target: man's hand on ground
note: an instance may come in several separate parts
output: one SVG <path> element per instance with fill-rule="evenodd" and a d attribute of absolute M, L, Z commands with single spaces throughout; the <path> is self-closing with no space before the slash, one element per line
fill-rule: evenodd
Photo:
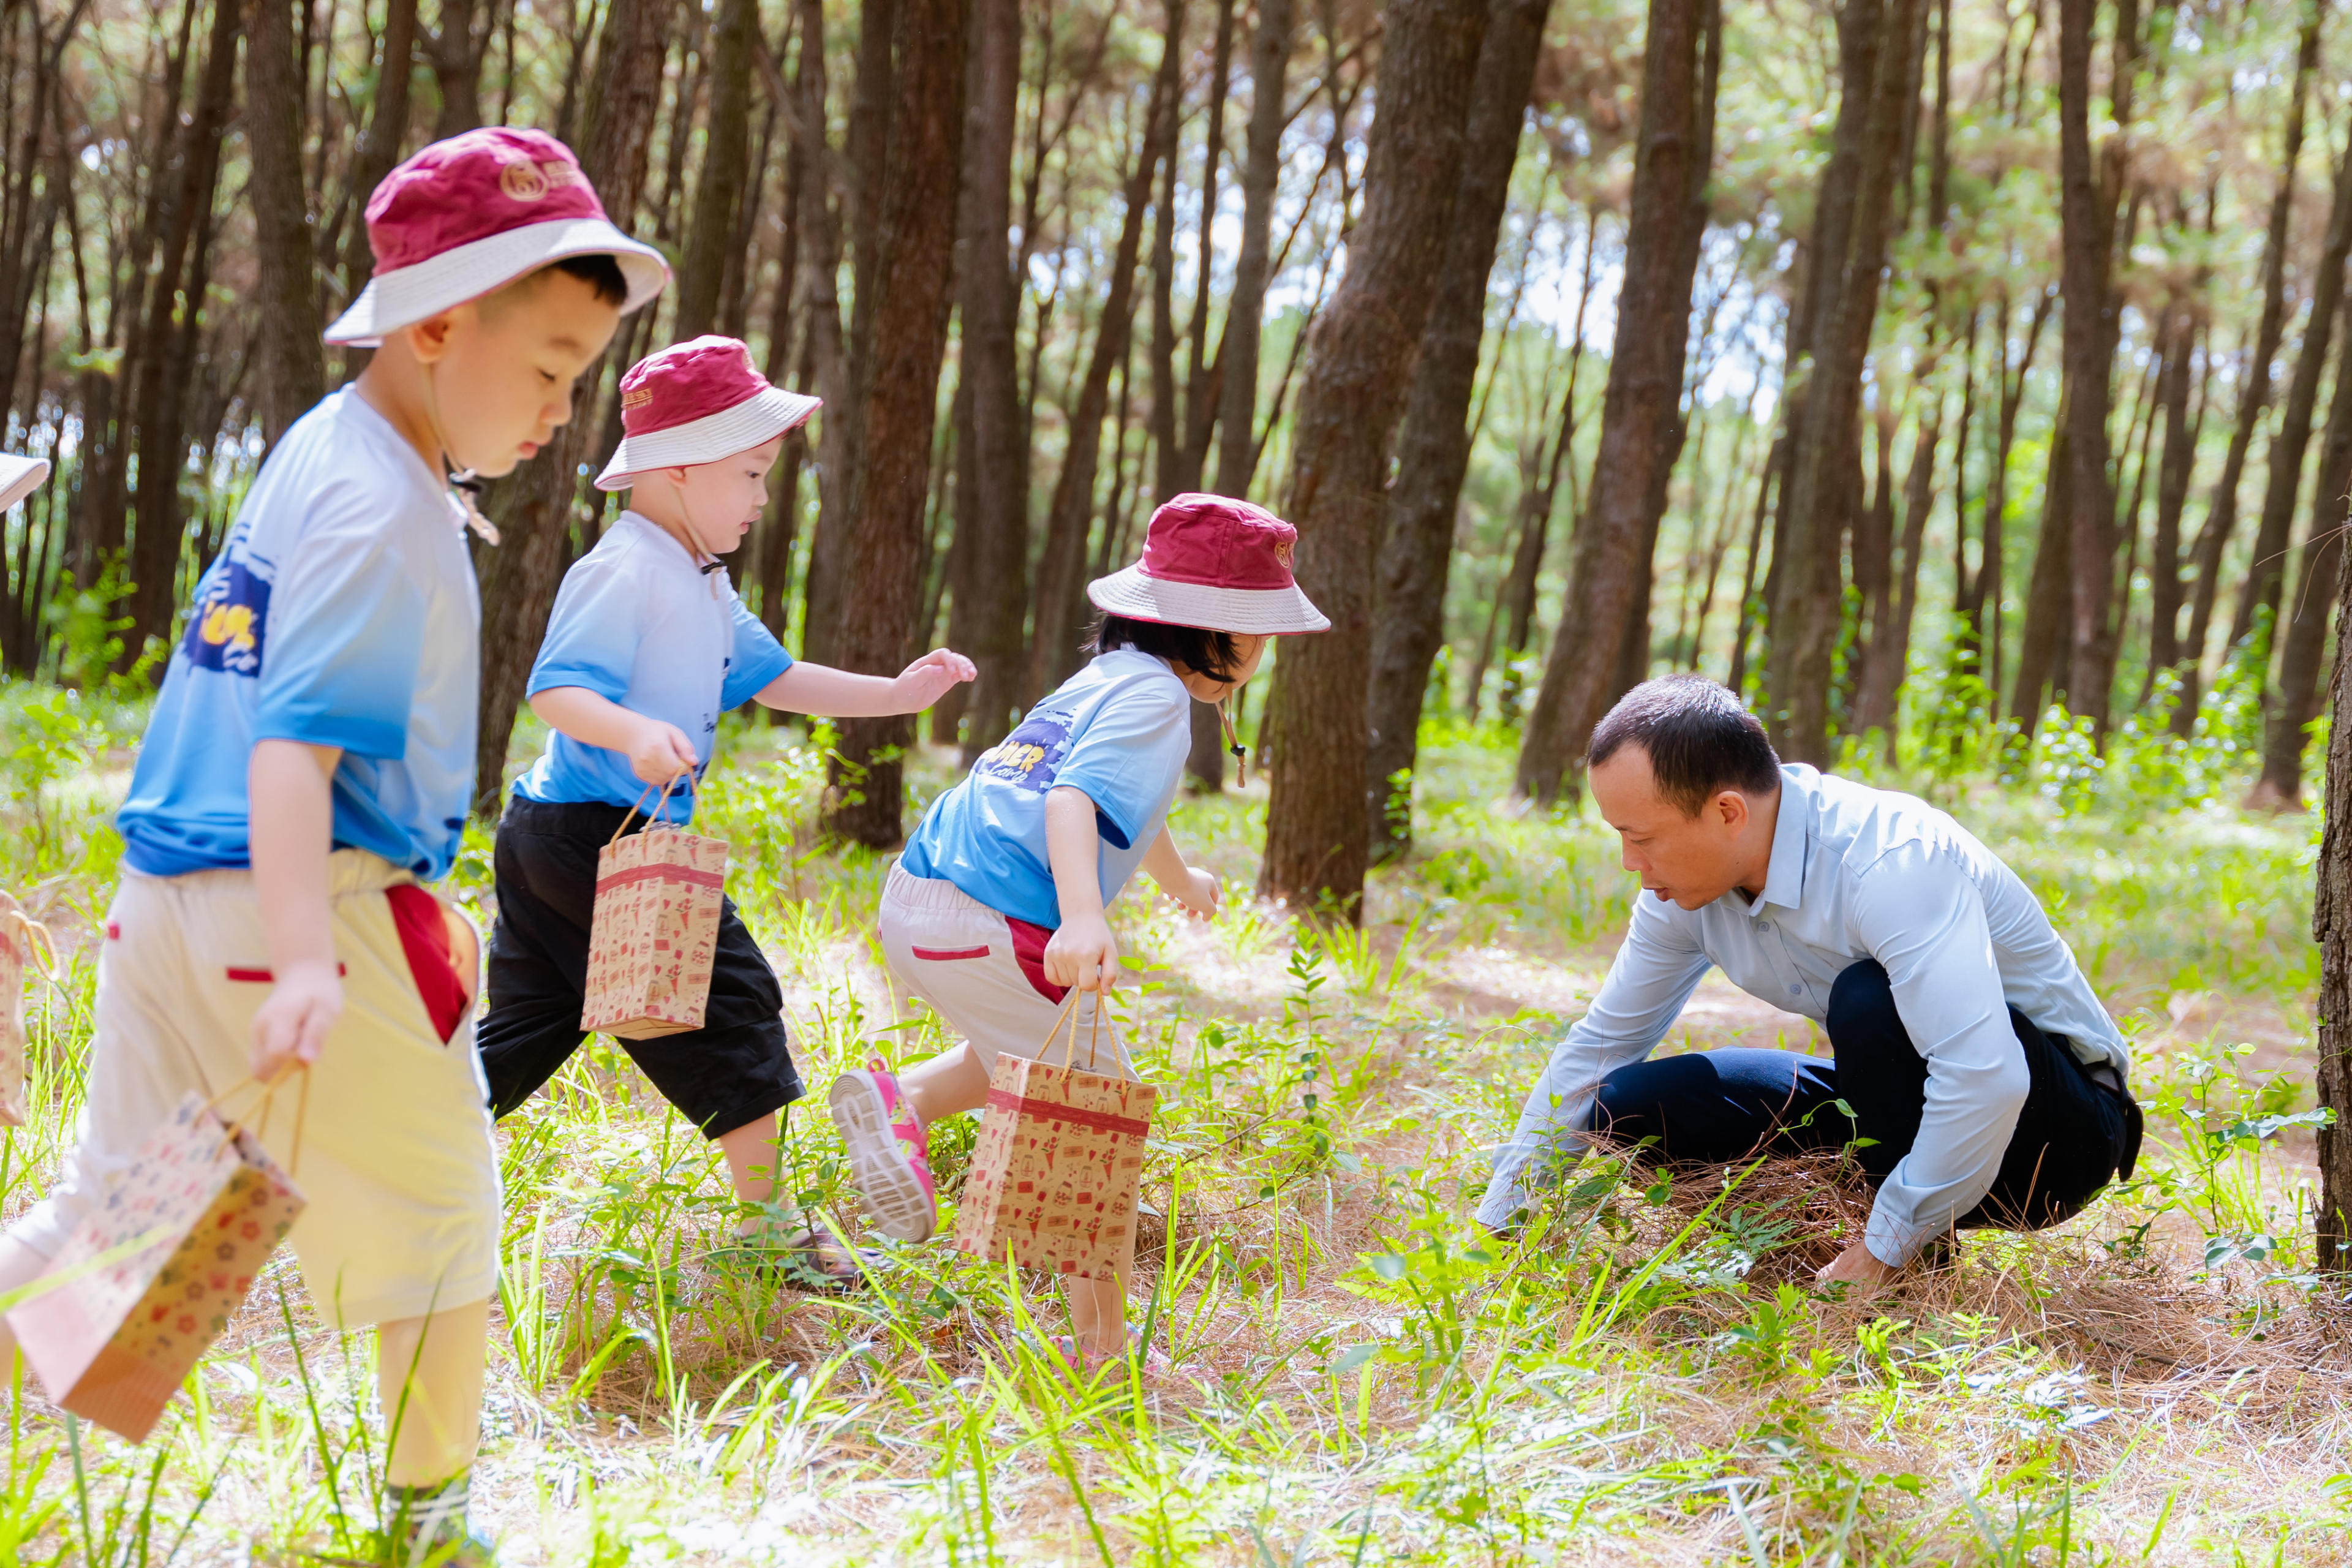
<path fill-rule="evenodd" d="M 1834 1259 L 1819 1271 L 1816 1281 L 1822 1286 L 1842 1282 L 1852 1285 L 1855 1295 L 1868 1295 L 1893 1282 L 1901 1273 L 1900 1269 L 1885 1264 L 1870 1252 L 1864 1242 L 1857 1240 L 1849 1246 Z"/>

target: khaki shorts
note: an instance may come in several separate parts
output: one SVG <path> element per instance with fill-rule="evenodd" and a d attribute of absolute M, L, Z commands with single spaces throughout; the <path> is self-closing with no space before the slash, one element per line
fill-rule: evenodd
<path fill-rule="evenodd" d="M 1036 1058 L 1063 1011 L 1066 994 L 1045 981 L 1040 960 L 1048 931 L 992 910 L 946 880 L 917 878 L 893 864 L 881 900 L 878 932 L 890 970 L 904 985 L 939 1012 L 950 1028 L 962 1034 L 991 1071 L 1000 1053 Z M 1098 1007 L 1096 994 L 1082 992 L 1073 1014 L 1076 1029 L 1075 1062 L 1081 1069 L 1136 1079 L 1113 1007 Z M 1050 1061 L 1061 1066 L 1070 1049 L 1066 1026 L 1055 1042 Z"/>
<path fill-rule="evenodd" d="M 311 1071 L 301 1145 L 294 1148 L 298 1079 L 280 1089 L 268 1117 L 248 1121 L 310 1201 L 289 1237 L 321 1318 L 346 1329 L 483 1301 L 495 1289 L 501 1194 L 469 1005 L 446 1042 L 437 1037 L 383 889 L 415 879 L 370 853 L 341 849 L 329 859 L 335 952 L 343 971 L 343 1010 Z M 109 917 L 98 982 L 94 1037 L 77 1146 L 66 1156 L 50 1194 L 8 1233 L 38 1253 L 52 1257 L 186 1092 L 213 1096 L 247 1079 L 251 1020 L 272 986 L 250 872 L 215 869 L 166 878 L 125 872 Z M 223 1105 L 233 1115 L 248 1104 L 250 1090 Z"/>

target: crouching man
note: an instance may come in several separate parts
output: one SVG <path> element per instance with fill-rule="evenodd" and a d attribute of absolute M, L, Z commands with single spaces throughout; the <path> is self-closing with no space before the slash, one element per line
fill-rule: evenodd
<path fill-rule="evenodd" d="M 1637 686 L 1595 727 L 1587 758 L 1589 791 L 1643 884 L 1625 940 L 1588 1013 L 1568 1031 L 1529 1094 L 1512 1139 L 1500 1152 L 1478 1217 L 1492 1229 L 1510 1228 L 1528 1206 L 1528 1190 L 1593 1136 L 1643 1147 L 1643 1159 L 1706 1163 L 1852 1143 L 1877 1194 L 1864 1233 L 1820 1274 L 1870 1289 L 1895 1278 L 1931 1240 L 1958 1226 L 2039 1229 L 2069 1219 L 2116 1174 L 2129 1176 L 2141 1133 L 2121 1037 L 2033 895 L 1999 858 L 1948 816 L 1915 798 L 1780 763 L 1759 722 L 1728 689 L 1697 676 L 1675 676 Z M 1650 1058 L 1711 964 L 1748 993 L 1823 1025 L 1832 1057 L 1741 1047 Z"/>

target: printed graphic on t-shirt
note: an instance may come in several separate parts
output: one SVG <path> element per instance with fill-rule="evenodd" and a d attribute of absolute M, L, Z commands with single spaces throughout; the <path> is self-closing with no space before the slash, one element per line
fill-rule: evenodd
<path fill-rule="evenodd" d="M 243 560 L 231 553 L 222 561 L 223 570 L 204 584 L 188 620 L 183 646 L 194 667 L 241 676 L 257 677 L 261 671 L 271 582 L 250 570 Z"/>
<path fill-rule="evenodd" d="M 1041 795 L 1052 788 L 1060 763 L 1068 747 L 1072 725 L 1070 717 L 1061 713 L 1032 713 L 1003 741 L 982 755 L 974 765 L 974 772 Z"/>

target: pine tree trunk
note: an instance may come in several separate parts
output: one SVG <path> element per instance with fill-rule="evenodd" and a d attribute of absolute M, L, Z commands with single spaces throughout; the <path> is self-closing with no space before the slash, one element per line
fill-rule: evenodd
<path fill-rule="evenodd" d="M 251 182 L 259 298 L 255 301 L 258 340 L 254 392 L 267 442 L 273 447 L 290 424 L 325 395 L 320 310 L 315 278 L 313 237 L 301 159 L 304 99 L 289 0 L 252 0 L 248 24 L 246 127 L 252 157 Z"/>
<path fill-rule="evenodd" d="M 362 210 L 375 187 L 398 162 L 410 119 L 412 61 L 417 29 L 417 0 L 388 0 L 373 106 L 369 121 L 354 150 L 350 177 L 352 200 Z M 362 289 L 373 274 L 373 257 L 363 221 L 352 221 L 342 257 L 343 299 L 346 305 Z"/>
<path fill-rule="evenodd" d="M 2069 516 L 2074 469 L 2070 460 L 2072 438 L 2065 392 L 2062 391 L 2061 406 L 2048 455 L 2043 505 L 2021 633 L 2010 712 L 2024 741 L 2031 741 L 2038 727 L 2047 692 L 2064 684 L 2059 673 L 2071 598 L 2072 547 L 2063 521 Z"/>
<path fill-rule="evenodd" d="M 2310 312 L 2279 425 L 2268 454 L 2266 481 L 2247 584 L 2239 598 L 2229 632 L 2232 647 L 2253 633 L 2259 612 L 2269 612 L 2273 643 L 2297 494 L 2319 392 L 2334 340 L 2338 303 L 2343 299 L 2347 259 L 2352 257 L 2352 136 L 2347 136 L 2346 151 L 2337 172 L 2329 225 L 2320 262 L 2312 279 Z"/>
<path fill-rule="evenodd" d="M 1550 0 L 1494 0 L 1481 49 L 1462 155 L 1461 179 L 1439 280 L 1401 426 L 1387 533 L 1379 555 L 1371 670 L 1367 704 L 1367 798 L 1376 858 L 1401 852 L 1411 841 L 1410 794 L 1418 729 L 1431 668 L 1444 637 L 1444 613 L 1460 494 L 1470 455 L 1469 413 L 1485 335 L 1487 289 Z M 1406 810 L 1389 810 L 1399 774 Z"/>
<path fill-rule="evenodd" d="M 614 365 L 610 353 L 581 374 L 573 417 L 530 464 L 499 486 L 489 510 L 501 527 L 503 543 L 478 556 L 482 609 L 482 657 L 475 810 L 491 818 L 499 811 L 507 752 L 516 715 L 562 573 L 582 466 L 590 460 L 598 432 L 599 391 Z M 676 15 L 676 0 L 611 0 L 601 36 L 581 164 L 614 224 L 631 232 L 646 177 L 649 145 L 660 99 L 668 31 Z"/>
<path fill-rule="evenodd" d="M 2089 132 L 2090 65 L 2098 0 L 2060 0 L 2060 113 L 2063 300 L 2062 347 L 2069 444 L 2068 508 L 2053 519 L 2066 530 L 2071 553 L 2071 607 L 2067 689 L 2071 708 L 2104 733 L 2111 698 L 2114 643 L 2108 627 L 2118 529 L 2108 472 L 2116 309 L 2109 283 L 2115 194 L 2095 176 Z M 2118 8 L 2118 58 L 2136 23 L 2136 0 L 2126 0 Z M 2118 121 L 2128 121 L 2128 88 L 2118 84 Z"/>
<path fill-rule="evenodd" d="M 183 537 L 179 481 L 186 468 L 186 395 L 204 297 L 222 133 L 231 107 L 241 14 L 237 0 L 216 0 L 202 81 L 176 148 L 174 177 L 167 189 L 162 264 L 149 292 L 132 382 L 138 482 L 132 497 L 131 580 L 124 647 L 125 665 L 138 657 L 148 639 L 167 637 L 173 614 Z"/>
<path fill-rule="evenodd" d="M 899 0 L 895 31 L 894 101 L 889 120 L 884 184 L 876 216 L 870 370 L 863 393 L 862 469 L 856 482 L 858 514 L 845 561 L 845 579 L 858 589 L 843 596 L 838 661 L 851 671 L 894 675 L 910 655 L 910 628 L 917 627 L 928 557 L 925 524 L 939 379 L 953 300 L 957 200 L 964 119 L 971 0 Z M 828 766 L 826 827 L 839 837 L 877 848 L 902 841 L 902 752 L 913 738 L 909 717 L 845 720 Z"/>
<path fill-rule="evenodd" d="M 1904 128 L 1916 104 L 1906 104 L 1907 50 L 1920 0 L 1849 0 L 1840 13 L 1842 99 L 1835 140 L 1851 147 L 1853 175 L 1852 216 L 1843 246 L 1816 245 L 1813 262 L 1834 285 L 1825 285 L 1814 336 L 1817 348 L 1791 456 L 1767 667 L 1773 727 L 1783 756 L 1821 765 L 1829 762 L 1832 675 L 1842 617 L 1839 541 L 1849 516 L 1854 474 L 1858 471 L 1861 381 L 1885 263 Z"/>
<path fill-rule="evenodd" d="M 967 699 L 964 741 L 967 762 L 1004 736 L 1018 698 L 1025 651 L 1029 519 L 1017 347 L 1019 289 L 1008 252 L 1021 44 L 1018 0 L 974 0 L 973 92 L 968 110 L 961 225 L 959 375 L 970 391 L 970 427 L 958 438 L 957 547 L 964 552 L 961 572 L 954 581 L 948 641 L 979 666 L 976 680 L 950 695 Z"/>
<path fill-rule="evenodd" d="M 2191 372 L 2198 326 L 2196 308 L 2205 290 L 2200 287 L 2193 294 L 2176 290 L 2167 300 L 2163 351 L 2165 359 L 2157 394 L 2166 424 L 2161 452 L 2149 573 L 2151 622 L 2147 665 L 2151 686 L 2155 672 L 2173 668 L 2179 657 L 2179 618 L 2183 585 L 2180 574 L 2180 522 L 2192 473 L 2196 433 L 2189 419 Z"/>
<path fill-rule="evenodd" d="M 1515 792 L 1548 806 L 1558 798 L 1572 764 L 1617 685 L 1629 628 L 1646 605 L 1648 574 L 1665 479 L 1681 444 L 1680 414 L 1692 287 L 1710 175 L 1715 98 L 1720 63 L 1721 14 L 1716 0 L 1653 0 L 1648 11 L 1639 143 L 1629 208 L 1623 274 L 1591 488 L 1574 533 L 1567 600 L 1517 758 Z"/>
<path fill-rule="evenodd" d="M 2318 1130 L 2316 1152 L 2322 1184 L 2315 1220 L 2315 1258 L 2318 1268 L 2339 1273 L 2352 1268 L 2352 682 L 2347 657 L 2352 650 L 2352 594 L 2345 593 L 2341 574 L 2352 570 L 2352 552 L 2339 552 L 2335 663 L 2330 689 L 2330 726 L 2326 763 L 2324 826 L 2317 865 L 2313 932 L 2321 949 L 2320 982 L 2315 1005 L 2317 1100 L 2334 1114 L 2333 1124 Z"/>
<path fill-rule="evenodd" d="M 1390 446 L 1437 289 L 1462 174 L 1465 128 L 1488 10 L 1486 0 L 1390 0 L 1376 89 L 1377 112 L 1369 134 L 1362 210 L 1350 236 L 1344 277 L 1313 331 L 1294 421 L 1287 518 L 1299 530 L 1296 568 L 1301 587 L 1332 622 L 1329 631 L 1287 643 L 1276 668 L 1267 714 L 1276 734 L 1260 889 L 1302 911 L 1358 922 L 1370 836 L 1366 812 L 1364 709 L 1371 652 L 1374 568 L 1385 518 Z"/>
<path fill-rule="evenodd" d="M 1091 356 L 1071 422 L 1068 449 L 1049 503 L 1045 538 L 1037 565 L 1034 628 L 1018 706 L 1025 708 L 1054 689 L 1080 661 L 1076 645 L 1085 605 L 1086 552 L 1100 458 L 1101 428 L 1108 411 L 1112 371 L 1126 363 L 1131 340 L 1134 289 L 1154 174 L 1172 132 L 1179 66 L 1182 0 L 1175 0 L 1147 114 L 1147 129 L 1135 167 L 1123 188 L 1125 209 Z"/>
<path fill-rule="evenodd" d="M 2173 717 L 2173 731 L 2185 737 L 2192 732 L 2201 698 L 2201 668 L 2223 562 L 2236 523 L 2239 490 L 2251 445 L 2268 400 L 2272 370 L 2284 337 L 2285 262 L 2309 84 L 2318 62 L 2324 5 L 2313 3 L 2301 37 L 2284 136 L 2279 183 L 2269 216 L 2263 262 L 2263 305 L 2235 424 L 2194 551 L 2196 575 L 2191 597 L 2189 632 L 2178 650 L 2183 686 Z"/>
<path fill-rule="evenodd" d="M 1280 141 L 1285 121 L 1284 89 L 1294 27 L 1294 0 L 1260 0 L 1251 65 L 1252 108 L 1247 132 L 1243 184 L 1244 212 L 1223 348 L 1217 489 L 1224 494 L 1245 496 L 1256 459 L 1255 426 L 1264 300 L 1270 262 L 1271 224 L 1280 167 Z"/>
<path fill-rule="evenodd" d="M 2333 620 L 2344 532 L 2352 501 L 2352 378 L 2339 365 L 2322 447 L 2308 534 L 2300 554 L 2301 564 L 2292 598 L 2283 606 L 2279 682 L 2265 712 L 2263 771 L 2245 805 L 2253 809 L 2300 810 L 2303 805 L 2301 781 L 2306 728 L 2316 714 L 2326 630 Z M 2339 327 L 2352 346 L 2352 300 L 2346 301 Z"/>
<path fill-rule="evenodd" d="M 751 79 L 759 17 L 757 0 L 722 0 L 716 20 L 712 53 L 713 86 L 705 149 L 684 260 L 675 286 L 677 297 L 673 338 L 681 342 L 712 332 L 718 320 L 723 284 L 747 190 L 756 174 L 748 167 Z"/>

